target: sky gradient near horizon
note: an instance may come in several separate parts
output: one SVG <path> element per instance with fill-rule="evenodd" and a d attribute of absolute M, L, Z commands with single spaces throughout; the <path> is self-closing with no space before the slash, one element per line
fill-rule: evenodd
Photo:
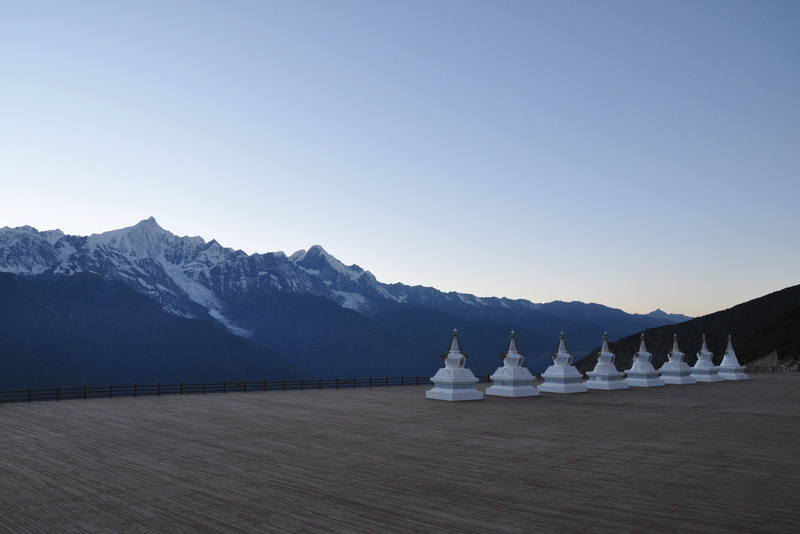
<path fill-rule="evenodd" d="M 318 244 L 346 264 L 357 263 L 385 283 L 399 282 L 485 296 L 595 302 L 637 313 L 662 310 L 698 317 L 800 282 L 800 2 L 678 1 L 674 2 L 607 1 L 207 2 L 30 2 L 0 2 L 0 227 L 25 225 L 83 235 L 127 227 L 151 216 L 176 235 L 197 235 L 249 253 L 299 250 Z"/>

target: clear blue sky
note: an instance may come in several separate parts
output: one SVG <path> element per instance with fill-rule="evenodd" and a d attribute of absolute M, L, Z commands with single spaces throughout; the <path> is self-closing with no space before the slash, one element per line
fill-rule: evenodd
<path fill-rule="evenodd" d="M 800 282 L 800 2 L 673 1 L 377 2 L 199 2 L 45 2 L 0 0 L 0 226 L 28 225 L 83 235 L 129 226 L 151 215 L 176 235 L 198 235 L 247 252 L 293 251 L 319 244 L 346 264 L 357 263 L 383 281 L 426 285 L 484 296 L 596 302 L 642 314 L 656 309 L 701 316 Z"/>

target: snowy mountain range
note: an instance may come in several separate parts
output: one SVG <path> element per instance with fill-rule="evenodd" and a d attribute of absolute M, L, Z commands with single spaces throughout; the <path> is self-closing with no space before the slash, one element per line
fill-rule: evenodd
<path fill-rule="evenodd" d="M 334 376 L 326 373 L 403 372 L 422 374 L 437 366 L 438 347 L 427 347 L 420 341 L 430 338 L 426 332 L 437 329 L 438 344 L 445 344 L 452 327 L 457 327 L 469 337 L 467 325 L 476 325 L 474 332 L 516 329 L 522 344 L 527 331 L 535 354 L 546 355 L 552 351 L 561 329 L 567 332 L 575 354 L 592 350 L 605 330 L 612 340 L 647 328 L 675 322 L 674 318 L 658 310 L 651 316 L 635 315 L 596 304 L 555 302 L 543 304 L 497 297 L 483 298 L 461 293 L 445 293 L 429 287 L 381 283 L 369 272 L 356 265 L 346 266 L 318 245 L 288 256 L 282 252 L 249 255 L 198 237 L 179 237 L 164 229 L 152 217 L 133 226 L 84 237 L 67 235 L 58 230 L 39 231 L 29 226 L 0 229 L 0 271 L 22 278 L 41 277 L 60 279 L 86 273 L 121 283 L 132 291 L 152 299 L 169 315 L 192 320 L 214 320 L 231 333 L 270 348 L 311 375 Z M 432 364 L 420 370 L 417 356 L 402 356 L 398 351 L 428 351 Z M 354 356 L 351 349 L 368 339 L 375 345 Z M 416 317 L 430 317 L 415 329 L 402 321 L 413 323 Z M 477 371 L 491 370 L 496 362 L 487 360 Z M 505 340 L 501 337 L 492 344 L 502 351 Z M 476 345 L 480 347 L 490 344 L 476 335 Z M 339 324 L 338 332 L 328 331 L 327 325 Z M 299 342 L 296 336 L 301 333 L 312 338 Z M 363 336 L 355 343 L 347 333 Z M 382 346 L 391 340 L 393 348 Z M 362 353 L 372 351 L 370 358 Z"/>

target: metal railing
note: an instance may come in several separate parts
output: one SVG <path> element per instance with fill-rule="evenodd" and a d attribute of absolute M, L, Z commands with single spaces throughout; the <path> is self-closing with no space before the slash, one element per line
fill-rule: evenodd
<path fill-rule="evenodd" d="M 241 392 L 302 390 L 321 389 L 335 389 L 375 387 L 431 385 L 430 377 L 401 377 L 333 379 L 308 379 L 269 381 L 213 382 L 168 384 L 88 386 L 76 387 L 61 387 L 38 389 L 28 388 L 24 390 L 0 391 L 0 403 L 13 403 L 42 401 L 83 400 L 105 398 L 223 393 Z M 479 382 L 489 382 L 489 375 L 478 377 Z"/>
<path fill-rule="evenodd" d="M 748 366 L 745 370 L 749 373 L 755 373 L 778 372 L 792 372 L 797 370 L 788 367 L 779 365 L 777 366 L 756 366 L 752 367 Z"/>
<path fill-rule="evenodd" d="M 0 391 L 0 404 L 7 403 L 66 400 L 148 396 L 226 393 L 238 392 L 303 390 L 322 389 L 342 389 L 351 388 L 431 385 L 430 377 L 400 377 L 332 379 L 308 379 L 269 381 L 214 382 L 140 385 L 121 385 L 69 387 L 61 387 L 38 389 L 29 388 L 22 390 Z M 784 372 L 788 370 L 778 366 L 758 366 L 746 368 L 747 373 Z M 477 376 L 479 382 L 490 382 L 490 374 Z M 535 380 L 541 380 L 541 374 L 534 375 Z"/>

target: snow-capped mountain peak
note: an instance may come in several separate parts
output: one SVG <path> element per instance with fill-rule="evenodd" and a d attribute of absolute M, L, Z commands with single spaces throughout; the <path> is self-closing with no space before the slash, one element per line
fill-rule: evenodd
<path fill-rule="evenodd" d="M 351 281 L 356 282 L 367 272 L 357 265 L 347 266 L 333 256 L 328 253 L 319 245 L 314 245 L 307 251 L 301 250 L 293 254 L 290 258 L 293 262 L 307 272 L 319 275 L 328 280 L 341 276 L 345 277 Z"/>
<path fill-rule="evenodd" d="M 162 257 L 166 247 L 178 237 L 160 227 L 154 218 L 150 217 L 133 226 L 117 230 L 108 231 L 100 234 L 93 234 L 88 237 L 87 244 L 91 247 L 105 247 L 113 249 L 126 256 L 139 259 L 146 258 L 156 259 Z"/>

